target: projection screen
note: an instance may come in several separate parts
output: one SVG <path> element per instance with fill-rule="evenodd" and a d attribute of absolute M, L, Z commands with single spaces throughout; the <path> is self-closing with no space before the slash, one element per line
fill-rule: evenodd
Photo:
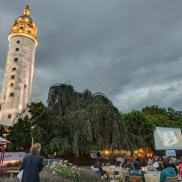
<path fill-rule="evenodd" d="M 154 132 L 154 136 L 155 150 L 170 150 L 174 149 L 178 150 L 182 150 L 182 140 L 181 129 L 179 128 L 170 128 L 160 127 L 156 127 L 156 130 Z"/>

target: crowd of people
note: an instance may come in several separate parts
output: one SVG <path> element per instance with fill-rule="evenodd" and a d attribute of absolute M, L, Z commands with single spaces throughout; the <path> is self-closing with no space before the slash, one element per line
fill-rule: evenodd
<path fill-rule="evenodd" d="M 141 176 L 143 181 L 144 182 L 145 182 L 145 178 L 144 173 L 146 173 L 152 171 L 156 171 L 156 173 L 160 174 L 160 182 L 165 182 L 167 181 L 167 177 L 174 177 L 178 175 L 181 177 L 182 175 L 182 157 L 178 159 L 177 159 L 173 157 L 164 157 L 166 156 L 160 157 L 156 157 L 156 156 L 152 158 L 143 158 L 141 159 L 132 157 L 123 159 L 119 158 L 119 159 L 120 160 L 116 159 L 115 166 L 118 167 L 122 167 L 122 169 L 128 171 L 131 177 L 132 176 Z M 95 168 L 99 168 L 100 172 L 101 170 L 101 175 L 107 174 L 106 173 L 106 171 L 104 171 L 99 163 L 98 159 L 96 163 L 94 166 Z"/>

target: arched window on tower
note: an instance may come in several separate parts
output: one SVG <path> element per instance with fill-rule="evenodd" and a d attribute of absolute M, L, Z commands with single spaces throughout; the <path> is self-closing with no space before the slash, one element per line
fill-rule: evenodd
<path fill-rule="evenodd" d="M 27 88 L 27 86 L 28 85 L 24 84 L 24 88 Z"/>

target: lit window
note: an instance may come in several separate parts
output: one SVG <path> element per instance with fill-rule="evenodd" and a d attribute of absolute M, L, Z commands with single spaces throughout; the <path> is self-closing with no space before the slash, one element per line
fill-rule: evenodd
<path fill-rule="evenodd" d="M 14 62 L 18 62 L 18 58 L 14 58 Z"/>
<path fill-rule="evenodd" d="M 12 83 L 10 85 L 12 88 L 14 84 Z"/>
<path fill-rule="evenodd" d="M 11 114 L 8 114 L 8 119 L 12 118 L 11 117 Z"/>
<path fill-rule="evenodd" d="M 19 48 L 16 48 L 15 51 L 19 51 Z"/>
<path fill-rule="evenodd" d="M 10 93 L 10 97 L 14 97 L 14 93 Z"/>
<path fill-rule="evenodd" d="M 16 67 L 14 67 L 13 66 L 12 71 L 15 71 L 16 69 Z"/>
<path fill-rule="evenodd" d="M 21 42 L 18 40 L 17 43 L 18 44 Z"/>
<path fill-rule="evenodd" d="M 11 79 L 15 79 L 15 75 L 11 75 Z"/>

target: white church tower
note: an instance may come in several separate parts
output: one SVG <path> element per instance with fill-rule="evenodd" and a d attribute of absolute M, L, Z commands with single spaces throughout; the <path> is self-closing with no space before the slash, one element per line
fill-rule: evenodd
<path fill-rule="evenodd" d="M 12 26 L 11 31 L 8 37 L 9 43 L 9 48 L 6 63 L 3 83 L 0 104 L 0 124 L 7 126 L 12 126 L 16 117 L 18 113 L 23 113 L 30 101 L 31 94 L 32 88 L 32 82 L 34 67 L 34 62 L 36 47 L 38 43 L 36 35 L 37 33 L 37 28 L 32 20 L 29 15 L 30 11 L 28 5 L 24 10 L 24 15 L 17 18 Z"/>

